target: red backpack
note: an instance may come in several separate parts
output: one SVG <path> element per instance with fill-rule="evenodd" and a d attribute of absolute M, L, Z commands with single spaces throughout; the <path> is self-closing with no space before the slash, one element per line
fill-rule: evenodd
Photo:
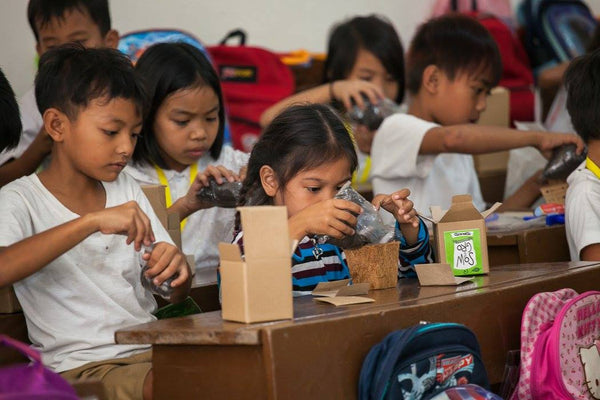
<path fill-rule="evenodd" d="M 225 105 L 231 131 L 233 146 L 237 149 L 249 152 L 258 138 L 261 132 L 259 121 L 261 115 L 267 108 L 294 93 L 295 84 L 292 72 L 286 65 L 282 63 L 279 56 L 274 53 L 262 48 L 245 46 L 246 34 L 240 30 L 235 30 L 227 34 L 218 46 L 207 47 L 221 81 Z M 228 46 L 225 42 L 234 37 L 240 37 L 240 46 Z"/>

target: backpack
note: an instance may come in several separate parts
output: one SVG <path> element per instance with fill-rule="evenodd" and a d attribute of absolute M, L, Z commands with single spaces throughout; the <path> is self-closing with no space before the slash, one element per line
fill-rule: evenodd
<path fill-rule="evenodd" d="M 481 359 L 480 347 L 474 333 L 464 325 L 452 323 L 426 323 L 390 333 L 379 343 L 372 347 L 362 364 L 359 380 L 359 400 L 403 399 L 408 400 L 428 399 L 451 387 L 473 383 L 487 390 L 489 386 L 487 374 Z"/>
<path fill-rule="evenodd" d="M 294 93 L 295 87 L 294 79 L 291 70 L 282 62 L 277 54 L 263 48 L 246 46 L 246 34 L 240 30 L 235 30 L 227 34 L 218 46 L 207 47 L 221 80 L 226 110 L 229 120 L 233 144 L 234 148 L 247 152 L 251 151 L 261 132 L 259 121 L 261 115 L 267 108 Z M 236 46 L 230 46 L 226 44 L 229 39 L 239 37 L 240 45 Z"/>
<path fill-rule="evenodd" d="M 523 41 L 527 52 L 534 68 L 538 70 L 550 65 L 571 60 L 575 57 L 584 54 L 596 27 L 597 23 L 586 4 L 580 0 L 524 0 L 517 9 L 517 15 L 519 23 L 523 28 Z"/>
<path fill-rule="evenodd" d="M 526 51 L 519 39 L 506 22 L 510 15 L 510 6 L 507 14 L 506 5 L 504 1 L 488 2 L 473 0 L 469 0 L 470 8 L 465 9 L 465 0 L 454 0 L 450 2 L 448 11 L 462 12 L 475 18 L 490 32 L 498 47 L 502 62 L 502 75 L 498 85 L 509 89 L 510 118 L 511 124 L 515 121 L 533 121 L 535 109 L 534 79 Z M 497 3 L 495 8 L 490 5 Z M 445 1 L 439 0 L 439 4 Z"/>
<path fill-rule="evenodd" d="M 557 291 L 538 293 L 531 298 L 523 310 L 521 329 L 521 355 L 519 381 L 511 400 L 539 399 L 600 399 L 600 291 L 589 291 L 579 295 L 574 289 L 562 289 Z"/>
<path fill-rule="evenodd" d="M 453 11 L 462 12 L 467 12 L 476 11 L 482 13 L 491 14 L 499 18 L 512 29 L 514 29 L 516 22 L 514 14 L 513 15 L 511 4 L 509 0 L 437 0 L 433 8 L 432 17 L 437 17 Z"/>
<path fill-rule="evenodd" d="M 24 365 L 22 364 L 10 366 L 0 369 L 0 400 L 17 400 L 21 399 L 33 400 L 37 399 L 42 400 L 77 400 L 78 398 L 74 389 L 70 386 L 68 382 L 58 374 L 46 368 L 42 363 L 40 354 L 27 345 L 5 335 L 0 335 L 0 345 L 14 348 L 31 359 L 32 363 Z"/>

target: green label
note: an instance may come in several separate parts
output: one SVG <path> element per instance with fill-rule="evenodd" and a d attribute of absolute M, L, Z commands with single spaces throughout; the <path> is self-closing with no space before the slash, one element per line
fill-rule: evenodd
<path fill-rule="evenodd" d="M 483 273 L 483 268 L 481 250 L 481 240 L 479 228 L 470 230 L 448 231 L 444 232 L 444 240 L 446 263 L 450 264 L 453 270 L 454 275 L 458 276 L 479 274 Z"/>

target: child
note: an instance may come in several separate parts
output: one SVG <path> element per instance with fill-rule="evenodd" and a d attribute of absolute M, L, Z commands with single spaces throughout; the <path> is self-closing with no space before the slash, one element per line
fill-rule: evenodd
<path fill-rule="evenodd" d="M 600 167 L 600 116 L 598 112 L 600 105 L 600 47 L 592 52 L 573 60 L 570 64 L 565 74 L 565 84 L 567 91 L 567 108 L 574 128 L 587 144 L 588 150 L 587 159 L 566 179 L 569 185 L 566 195 L 566 231 L 572 261 L 600 261 Z"/>
<path fill-rule="evenodd" d="M 485 208 L 471 155 L 533 145 L 546 152 L 557 146 L 568 143 L 577 143 L 579 153 L 583 147 L 581 139 L 574 135 L 539 132 L 523 132 L 505 128 L 474 125 L 486 105 L 486 96 L 499 79 L 501 71 L 500 55 L 494 40 L 485 28 L 473 18 L 461 15 L 448 15 L 431 20 L 420 27 L 412 41 L 407 58 L 407 90 L 412 95 L 407 114 L 396 114 L 386 118 L 373 139 L 372 152 L 372 173 L 374 193 L 386 193 L 396 187 L 410 187 L 417 211 L 426 212 L 432 204 L 448 209 L 453 194 L 471 193 L 476 207 L 481 210 Z M 520 209 L 528 207 L 539 195 L 539 186 L 533 177 L 503 205 L 503 209 Z"/>
<path fill-rule="evenodd" d="M 324 67 L 323 85 L 296 94 L 277 103 L 265 111 L 261 117 L 261 125 L 265 128 L 277 114 L 290 105 L 304 103 L 333 103 L 341 113 L 352 108 L 355 102 L 361 109 L 365 106 L 363 96 L 367 96 L 370 102 L 375 104 L 385 97 L 399 104 L 403 102 L 405 87 L 403 49 L 399 36 L 391 23 L 381 16 L 372 15 L 354 17 L 335 26 L 329 35 L 327 57 Z M 353 179 L 354 184 L 364 190 L 370 190 L 369 177 L 370 161 L 368 157 L 373 136 L 375 132 L 362 125 L 352 127 L 358 151 L 359 167 Z"/>
<path fill-rule="evenodd" d="M 215 207 L 195 212 L 207 206 L 197 199 L 196 194 L 201 187 L 209 185 L 209 177 L 214 178 L 218 183 L 239 180 L 238 173 L 247 162 L 248 155 L 223 144 L 224 136 L 224 110 L 220 84 L 217 76 L 209 61 L 196 47 L 182 43 L 160 43 L 147 49 L 136 64 L 136 71 L 144 80 L 151 103 L 149 114 L 144 123 L 141 139 L 133 155 L 134 164 L 127 167 L 125 171 L 141 184 L 162 184 L 168 187 L 166 203 L 169 210 L 178 212 L 182 221 L 182 245 L 184 253 L 195 255 L 196 283 L 216 283 L 216 268 L 219 262 L 218 242 L 231 240 L 235 215 L 235 210 Z"/>
<path fill-rule="evenodd" d="M 293 288 L 296 295 L 309 293 L 320 281 L 331 281 L 350 278 L 343 251 L 332 244 L 317 244 L 314 235 L 327 235 L 336 238 L 354 234 L 354 230 L 361 207 L 353 202 L 333 198 L 342 185 L 349 180 L 358 163 L 352 140 L 343 123 L 331 108 L 325 105 L 315 104 L 295 106 L 285 110 L 273 120 L 253 148 L 248 165 L 248 172 L 243 184 L 241 204 L 250 205 L 285 205 L 288 209 L 290 238 L 300 240 L 292 261 Z M 390 211 L 396 220 L 395 236 L 401 243 L 399 276 L 409 271 L 411 265 L 430 261 L 430 252 L 428 232 L 407 198 L 409 191 L 405 189 L 389 195 L 382 195 L 373 200 L 374 205 Z M 239 232 L 234 241 L 241 245 L 243 232 Z"/>
<path fill-rule="evenodd" d="M 108 0 L 30 0 L 28 7 L 28 20 L 36 40 L 36 49 L 38 56 L 42 56 L 47 50 L 69 42 L 77 42 L 87 47 L 104 47 L 117 48 L 119 37 L 117 32 L 111 29 L 111 22 L 109 13 Z M 41 116 L 37 108 L 33 87 L 20 101 L 23 130 L 19 143 L 17 147 L 0 153 L 0 187 L 9 182 L 20 177 L 33 173 L 51 151 L 52 141 L 42 128 L 43 124 Z"/>
<path fill-rule="evenodd" d="M 0 193 L 0 286 L 12 284 L 25 314 L 29 336 L 34 347 L 41 351 L 44 363 L 68 379 L 101 378 L 110 399 L 135 399 L 150 398 L 152 383 L 150 374 L 151 358 L 148 346 L 124 346 L 114 344 L 114 332 L 121 328 L 154 320 L 152 313 L 157 307 L 153 295 L 141 286 L 139 256 L 142 246 L 154 245 L 151 253 L 143 256 L 150 268 L 146 273 L 158 284 L 173 276 L 171 302 L 179 302 L 186 298 L 190 287 L 191 273 L 184 257 L 172 243 L 137 183 L 121 172 L 132 154 L 141 128 L 144 93 L 129 59 L 114 49 L 86 49 L 79 45 L 67 45 L 43 54 L 36 80 L 36 96 L 46 131 L 54 142 L 50 164 L 44 171 L 18 179 L 3 187 Z"/>
<path fill-rule="evenodd" d="M 10 85 L 2 70 L 0 68 L 0 151 L 7 149 L 11 149 L 17 146 L 22 128 L 19 116 L 19 110 L 12 87 Z"/>

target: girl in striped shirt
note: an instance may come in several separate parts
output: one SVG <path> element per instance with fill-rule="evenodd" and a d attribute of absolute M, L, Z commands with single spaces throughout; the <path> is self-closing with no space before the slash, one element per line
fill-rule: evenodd
<path fill-rule="evenodd" d="M 350 276 L 343 250 L 331 244 L 318 244 L 313 236 L 322 235 L 338 238 L 354 234 L 354 228 L 362 208 L 353 202 L 333 198 L 341 186 L 350 179 L 357 165 L 357 157 L 352 140 L 342 121 L 329 106 L 318 104 L 291 106 L 273 120 L 254 147 L 249 160 L 247 175 L 243 185 L 240 204 L 245 205 L 284 205 L 288 208 L 290 238 L 300 241 L 292 260 L 293 287 L 295 294 L 308 294 L 319 282 L 346 279 Z M 431 253 L 427 230 L 424 224 L 418 217 L 408 196 L 410 190 L 402 189 L 390 195 L 378 195 L 373 202 L 376 208 L 380 207 L 393 214 L 396 219 L 396 239 L 401 241 L 399 260 L 399 275 L 410 269 L 410 264 L 429 262 Z M 239 231 L 239 220 L 236 224 L 238 230 L 234 240 L 243 248 L 243 232 Z"/>

